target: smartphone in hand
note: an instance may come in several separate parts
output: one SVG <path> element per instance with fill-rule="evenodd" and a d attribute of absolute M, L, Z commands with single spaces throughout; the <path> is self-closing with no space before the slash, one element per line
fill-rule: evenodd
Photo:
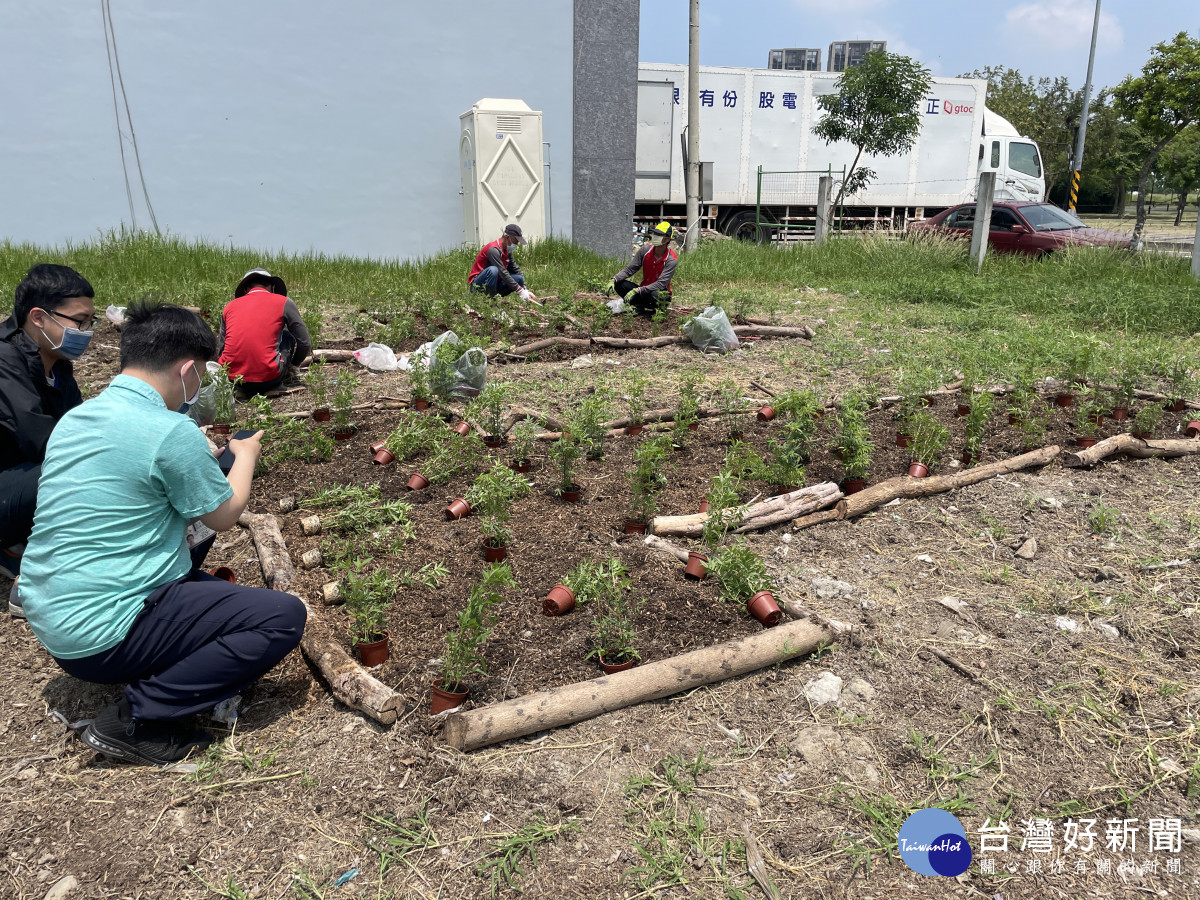
<path fill-rule="evenodd" d="M 235 460 L 235 455 L 227 444 L 217 459 L 221 469 L 227 475 L 231 470 Z M 256 432 L 252 430 L 239 430 L 230 437 L 230 441 L 244 439 L 253 436 Z"/>

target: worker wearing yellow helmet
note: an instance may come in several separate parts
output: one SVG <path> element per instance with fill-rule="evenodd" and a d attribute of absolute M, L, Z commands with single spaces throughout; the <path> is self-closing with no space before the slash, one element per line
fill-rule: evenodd
<path fill-rule="evenodd" d="M 678 258 L 669 245 L 675 231 L 668 222 L 663 221 L 651 231 L 651 240 L 636 250 L 629 264 L 614 276 L 611 289 L 635 307 L 639 314 L 652 315 L 658 307 L 669 305 L 671 298 L 671 282 Z M 640 268 L 643 282 L 639 285 L 629 280 Z"/>

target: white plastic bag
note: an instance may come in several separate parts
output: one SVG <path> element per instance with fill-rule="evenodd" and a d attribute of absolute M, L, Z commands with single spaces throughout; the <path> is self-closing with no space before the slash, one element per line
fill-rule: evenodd
<path fill-rule="evenodd" d="M 401 367 L 392 349 L 386 345 L 372 341 L 366 348 L 354 351 L 354 359 L 365 367 L 373 371 L 388 372 L 395 371 Z"/>
<path fill-rule="evenodd" d="M 715 352 L 726 353 L 738 347 L 738 338 L 723 308 L 709 305 L 704 311 L 682 326 L 681 330 L 701 352 Z"/>
<path fill-rule="evenodd" d="M 115 326 L 119 328 L 124 322 L 126 307 L 120 306 L 116 306 L 111 304 L 107 307 L 105 315 L 107 319 Z"/>
<path fill-rule="evenodd" d="M 614 315 L 618 315 L 623 312 L 625 305 L 623 298 L 619 296 L 607 301 L 606 305 Z"/>

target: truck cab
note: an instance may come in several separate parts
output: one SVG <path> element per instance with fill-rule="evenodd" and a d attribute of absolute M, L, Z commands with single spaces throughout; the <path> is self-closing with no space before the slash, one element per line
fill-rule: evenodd
<path fill-rule="evenodd" d="M 1016 128 L 1003 117 L 985 107 L 983 129 L 978 151 L 978 170 L 982 172 L 995 171 L 997 176 L 995 197 L 996 201 L 1041 202 L 1045 192 L 1044 170 L 1038 147 L 1033 141 L 1020 135 Z"/>

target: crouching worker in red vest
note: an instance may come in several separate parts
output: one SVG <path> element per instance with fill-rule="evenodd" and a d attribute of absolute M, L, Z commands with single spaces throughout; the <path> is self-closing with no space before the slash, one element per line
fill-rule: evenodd
<path fill-rule="evenodd" d="M 284 281 L 261 268 L 255 268 L 246 273 L 234 292 L 235 299 L 224 307 L 217 339 L 217 346 L 220 364 L 227 365 L 231 378 L 241 376 L 240 392 L 247 397 L 277 389 L 281 386 L 290 366 L 299 365 L 311 352 L 311 338 L 295 303 L 288 298 Z"/>
<path fill-rule="evenodd" d="M 226 479 L 204 436 L 185 412 L 198 396 L 206 362 L 215 355 L 215 336 L 198 316 L 178 306 L 150 303 L 129 308 L 120 346 L 121 372 L 101 394 L 66 412 L 51 435 L 42 468 L 34 526 L 22 562 L 21 599 L 31 630 L 64 671 L 86 682 L 127 685 L 117 700 L 99 713 L 80 738 L 85 745 L 113 759 L 165 766 L 209 745 L 212 735 L 187 726 L 187 719 L 236 694 L 266 673 L 299 644 L 307 621 L 304 603 L 290 594 L 228 582 L 199 571 L 184 532 L 196 519 L 217 532 L 232 528 L 247 505 L 262 432 L 228 442 L 234 457 Z"/>
<path fill-rule="evenodd" d="M 653 229 L 651 241 L 646 243 L 635 252 L 629 265 L 614 276 L 610 290 L 623 297 L 626 303 L 632 303 L 640 315 L 653 315 L 657 308 L 669 305 L 672 296 L 671 281 L 675 270 L 677 258 L 669 246 L 673 235 L 673 227 L 665 220 Z M 642 284 L 638 285 L 628 279 L 640 269 L 642 273 Z"/>

